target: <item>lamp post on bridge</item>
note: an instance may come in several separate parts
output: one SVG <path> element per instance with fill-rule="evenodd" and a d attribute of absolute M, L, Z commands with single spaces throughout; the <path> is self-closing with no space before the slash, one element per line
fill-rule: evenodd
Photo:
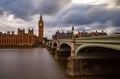
<path fill-rule="evenodd" d="M 71 57 L 73 57 L 74 59 L 75 55 L 75 41 L 74 30 L 74 26 L 72 26 L 72 34 L 71 47 Z"/>

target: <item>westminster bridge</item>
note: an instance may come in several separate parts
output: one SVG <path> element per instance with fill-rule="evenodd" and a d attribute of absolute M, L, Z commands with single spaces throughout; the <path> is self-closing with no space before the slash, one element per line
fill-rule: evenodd
<path fill-rule="evenodd" d="M 52 40 L 47 43 L 47 45 L 51 48 L 52 52 L 50 52 L 54 55 L 55 59 L 65 59 L 65 57 L 68 61 L 66 71 L 66 75 L 70 76 L 74 76 L 91 75 L 105 75 L 109 74 L 114 75 L 120 75 L 120 56 L 120 35 L 113 35 L 115 36 L 110 36 L 92 37 L 85 37 L 69 39 L 62 39 Z"/>

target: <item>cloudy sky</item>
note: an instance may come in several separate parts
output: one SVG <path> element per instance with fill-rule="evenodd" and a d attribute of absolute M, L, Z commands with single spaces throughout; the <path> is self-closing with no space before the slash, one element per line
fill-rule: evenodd
<path fill-rule="evenodd" d="M 62 31 L 72 30 L 71 29 L 72 25 L 76 26 L 75 27 L 75 31 L 77 34 L 77 31 L 81 31 L 85 30 L 88 31 L 88 32 L 97 30 L 100 31 L 104 30 L 105 31 L 109 34 L 116 32 L 120 32 L 120 0 L 0 0 L 0 31 L 5 32 L 8 30 L 17 32 L 18 27 L 19 28 L 25 28 L 27 33 L 27 29 L 30 28 L 34 28 L 35 30 L 35 34 L 38 35 L 37 30 L 38 32 L 38 22 L 40 14 L 41 13 L 43 14 L 44 24 L 45 22 L 44 31 L 44 37 L 46 37 L 51 38 L 52 34 L 59 30 Z"/>

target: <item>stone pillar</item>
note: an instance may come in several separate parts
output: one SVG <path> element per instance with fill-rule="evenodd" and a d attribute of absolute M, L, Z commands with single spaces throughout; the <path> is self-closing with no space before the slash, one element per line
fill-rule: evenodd
<path fill-rule="evenodd" d="M 71 57 L 74 57 L 75 55 L 75 43 L 74 30 L 74 26 L 72 26 L 72 34 L 71 47 Z"/>
<path fill-rule="evenodd" d="M 48 51 L 52 51 L 51 50 L 50 42 L 47 42 L 47 47 Z"/>
<path fill-rule="evenodd" d="M 57 47 L 56 51 L 59 51 L 60 47 L 60 43 L 58 39 L 57 43 Z"/>
<path fill-rule="evenodd" d="M 71 55 L 68 59 L 67 67 L 66 74 L 68 76 L 79 76 L 80 75 L 80 71 L 79 60 L 75 58 L 75 42 L 74 31 L 74 27 L 72 27 L 72 34 L 73 32 L 71 43 Z"/>
<path fill-rule="evenodd" d="M 53 45 L 55 43 L 52 43 L 52 45 L 50 47 L 50 54 L 54 55 L 54 49 Z"/>
<path fill-rule="evenodd" d="M 74 38 L 71 42 L 71 57 L 74 57 L 75 55 L 75 40 Z"/>
<path fill-rule="evenodd" d="M 59 59 L 60 47 L 60 42 L 61 41 L 57 40 L 57 48 L 55 52 L 55 59 Z"/>
<path fill-rule="evenodd" d="M 72 39 L 71 44 L 71 55 L 68 59 L 67 67 L 66 74 L 68 76 L 79 76 L 80 75 L 80 71 L 79 60 L 75 58 L 75 39 Z"/>

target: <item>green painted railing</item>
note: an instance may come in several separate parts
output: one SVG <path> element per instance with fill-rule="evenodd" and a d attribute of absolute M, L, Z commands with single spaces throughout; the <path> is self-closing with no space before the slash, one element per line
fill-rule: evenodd
<path fill-rule="evenodd" d="M 112 36 L 104 36 L 92 37 L 85 37 L 77 38 L 74 40 L 120 40 L 120 35 L 116 35 Z"/>

